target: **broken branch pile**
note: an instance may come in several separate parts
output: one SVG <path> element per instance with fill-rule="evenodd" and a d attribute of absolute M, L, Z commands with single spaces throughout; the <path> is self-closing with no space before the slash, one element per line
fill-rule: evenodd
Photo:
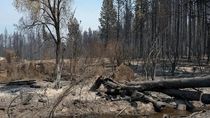
<path fill-rule="evenodd" d="M 93 85 L 90 89 L 90 91 L 96 91 L 103 85 L 107 90 L 105 93 L 107 99 L 112 100 L 126 100 L 130 102 L 142 101 L 143 102 L 151 102 L 153 105 L 156 111 L 160 111 L 165 107 L 178 108 L 180 104 L 175 102 L 176 100 L 183 101 L 183 102 L 189 110 L 190 109 L 194 108 L 194 107 L 190 101 L 199 101 L 203 103 L 204 104 L 210 104 L 210 94 L 206 94 L 201 91 L 189 90 L 185 90 L 185 88 L 197 88 L 210 87 L 210 76 L 203 77 L 199 78 L 177 79 L 170 80 L 154 81 L 150 81 L 138 83 L 132 83 L 122 84 L 117 82 L 111 77 L 104 77 L 100 76 L 95 82 Z M 152 95 L 152 92 L 156 92 L 165 94 L 173 98 L 170 101 L 162 98 L 154 97 L 154 95 Z"/>

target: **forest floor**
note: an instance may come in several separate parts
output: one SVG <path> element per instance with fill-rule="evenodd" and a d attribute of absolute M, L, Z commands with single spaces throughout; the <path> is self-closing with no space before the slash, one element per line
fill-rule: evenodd
<path fill-rule="evenodd" d="M 64 95 L 65 91 L 71 87 L 69 93 L 61 102 L 57 107 L 55 111 L 55 117 L 67 117 L 71 116 L 90 117 L 96 117 L 100 114 L 101 117 L 106 118 L 117 116 L 128 118 L 131 117 L 143 117 L 162 118 L 166 113 L 173 117 L 187 117 L 192 116 L 196 118 L 209 116 L 210 112 L 208 112 L 209 106 L 201 104 L 200 102 L 193 102 L 193 104 L 201 110 L 191 112 L 187 111 L 182 111 L 166 108 L 162 112 L 158 113 L 155 112 L 152 103 L 147 103 L 137 102 L 137 106 L 127 101 L 110 101 L 100 97 L 94 92 L 90 92 L 89 90 L 99 75 L 107 75 L 113 72 L 110 63 L 108 59 L 81 59 L 76 62 L 72 63 L 66 60 L 64 62 L 64 68 L 62 76 L 63 78 L 61 82 L 62 88 L 58 89 L 53 89 L 53 83 L 51 82 L 53 75 L 54 60 L 36 61 L 29 61 L 15 62 L 9 66 L 12 66 L 11 73 L 8 78 L 8 65 L 4 59 L 0 59 L 0 64 L 0 117 L 4 118 L 11 117 L 19 118 L 26 117 L 24 118 L 48 117 L 53 105 L 59 100 L 58 97 Z M 210 66 L 197 65 L 183 61 L 177 68 L 175 76 L 170 76 L 169 67 L 165 67 L 165 70 L 162 70 L 160 65 L 157 65 L 157 70 L 156 79 L 160 80 L 163 79 L 169 79 L 174 78 L 179 79 L 191 77 L 206 76 L 210 73 Z M 147 80 L 143 72 L 142 62 L 133 61 L 130 66 L 122 65 L 118 67 L 114 72 L 116 75 L 116 81 L 122 82 L 133 81 L 143 81 Z M 23 86 L 15 85 L 7 85 L 8 82 L 18 80 L 36 80 L 36 86 L 25 85 Z M 210 94 L 209 87 L 201 90 Z M 72 70 L 76 74 L 69 74 Z M 159 92 L 155 94 L 159 97 Z M 75 69 L 70 68 L 75 66 Z M 81 81 L 78 84 L 77 81 Z"/>

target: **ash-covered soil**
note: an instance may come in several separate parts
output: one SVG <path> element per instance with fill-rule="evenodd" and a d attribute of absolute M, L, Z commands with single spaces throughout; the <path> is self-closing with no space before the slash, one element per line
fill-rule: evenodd
<path fill-rule="evenodd" d="M 147 79 L 143 74 L 144 72 L 143 67 L 138 65 L 144 65 L 139 62 L 135 62 L 129 67 L 125 65 L 122 65 L 116 68 L 116 71 L 113 71 L 112 67 L 108 59 L 91 59 L 89 60 L 85 59 L 81 59 L 77 61 L 73 76 L 72 73 L 72 67 L 69 66 L 72 65 L 72 61 L 65 60 L 65 62 L 62 77 L 63 79 L 61 83 L 63 88 L 59 89 L 53 89 L 53 83 L 48 81 L 53 80 L 54 74 L 53 76 L 54 60 L 36 61 L 32 61 L 14 62 L 8 66 L 12 66 L 8 68 L 7 63 L 3 60 L 0 61 L 0 115 L 1 118 L 6 118 L 10 117 L 15 118 L 27 118 L 48 117 L 53 107 L 58 100 L 60 96 L 67 95 L 61 101 L 55 110 L 55 117 L 62 117 L 77 116 L 86 117 L 87 115 L 91 117 L 95 117 L 99 115 L 102 117 L 106 118 L 118 116 L 133 117 L 143 117 L 162 118 L 165 114 L 169 114 L 173 117 L 185 117 L 190 115 L 192 113 L 185 111 L 179 111 L 171 109 L 167 109 L 160 113 L 155 113 L 152 103 L 145 104 L 147 103 L 138 102 L 135 104 L 131 103 L 128 101 L 112 101 L 106 100 L 106 97 L 101 97 L 95 92 L 90 92 L 89 90 L 97 78 L 97 76 L 104 75 L 115 72 L 116 76 L 116 81 L 120 82 L 137 81 L 143 81 Z M 172 77 L 169 75 L 167 70 L 161 70 L 159 64 L 157 67 L 156 79 L 160 80 L 163 79 L 178 78 L 198 76 L 205 76 L 209 73 L 209 67 L 205 67 L 199 68 L 194 71 L 192 66 L 185 66 L 185 65 L 178 67 L 175 76 Z M 36 80 L 36 86 L 7 86 L 6 84 L 10 81 L 15 81 L 18 80 Z M 209 112 L 200 112 L 197 114 L 193 114 L 193 117 L 202 114 L 204 115 Z M 199 104 L 199 102 L 195 102 L 196 106 L 199 106 L 203 107 L 203 104 Z M 201 91 L 208 93 L 210 90 L 208 88 Z M 75 85 L 75 83 L 80 80 L 82 81 L 79 84 Z M 12 73 L 8 77 L 8 70 Z M 64 92 L 69 88 L 69 92 Z M 202 75 L 200 73 L 202 70 Z"/>
<path fill-rule="evenodd" d="M 70 82 L 64 81 L 61 83 L 66 84 L 62 88 L 57 90 L 52 88 L 52 83 L 41 81 L 36 83 L 42 87 L 40 88 L 32 88 L 29 86 L 6 86 L 2 84 L 0 87 L 0 98 L 1 102 L 0 107 L 0 116 L 3 118 L 11 117 L 18 118 L 22 117 L 29 118 L 32 116 L 35 118 L 38 117 L 48 117 L 49 114 L 52 107 L 57 100 L 60 95 L 62 95 L 65 90 L 71 86 L 73 86 Z M 117 115 L 128 114 L 126 115 L 133 114 L 141 114 L 148 115 L 154 113 L 153 109 L 152 104 L 146 104 L 139 102 L 137 107 L 133 107 L 128 101 L 108 101 L 105 99 L 98 96 L 94 92 L 90 92 L 89 90 L 92 84 L 90 81 L 83 81 L 78 85 L 74 86 L 66 97 L 62 101 L 58 106 L 55 111 L 55 116 L 78 116 L 86 114 L 112 114 Z"/>

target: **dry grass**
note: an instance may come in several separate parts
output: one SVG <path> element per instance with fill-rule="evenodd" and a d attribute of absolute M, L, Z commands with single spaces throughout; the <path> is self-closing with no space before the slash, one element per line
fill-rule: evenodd
<path fill-rule="evenodd" d="M 115 74 L 115 80 L 119 82 L 127 82 L 125 81 L 129 82 L 133 80 L 134 80 L 134 71 L 129 67 L 123 64 L 122 64 L 118 67 L 117 68 Z"/>
<path fill-rule="evenodd" d="M 9 64 L 4 62 L 0 62 L 0 82 L 6 82 L 15 80 L 30 79 L 43 79 L 52 74 L 53 72 L 54 65 L 53 64 L 45 63 L 38 63 L 31 61 L 33 62 L 14 62 Z"/>
<path fill-rule="evenodd" d="M 0 61 L 0 82 L 6 82 L 16 80 L 24 80 L 33 79 L 40 80 L 53 79 L 54 74 L 55 60 L 53 59 L 51 60 L 42 60 L 28 61 L 26 60 L 17 62 L 15 61 L 14 60 L 9 63 L 5 60 L 4 61 Z M 104 59 L 86 58 L 85 58 L 80 58 L 76 60 L 71 60 L 65 59 L 64 61 L 63 68 L 63 72 L 62 74 L 66 77 L 63 79 L 67 80 L 71 80 L 71 77 L 69 76 L 81 75 L 85 75 L 86 78 L 89 78 L 97 75 L 101 75 L 105 74 L 106 70 L 104 66 L 104 63 L 108 63 L 106 61 L 108 60 Z"/>

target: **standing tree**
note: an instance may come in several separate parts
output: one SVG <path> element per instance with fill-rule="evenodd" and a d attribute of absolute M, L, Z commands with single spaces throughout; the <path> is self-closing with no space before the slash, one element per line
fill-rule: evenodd
<path fill-rule="evenodd" d="M 103 4 L 101 10 L 101 14 L 99 15 L 101 15 L 99 19 L 100 23 L 101 37 L 105 44 L 106 47 L 108 41 L 117 37 L 115 36 L 117 21 L 117 14 L 116 10 L 114 6 L 113 0 L 103 0 Z"/>
<path fill-rule="evenodd" d="M 134 45 L 136 49 L 134 53 L 135 53 L 136 57 L 141 58 L 143 57 L 143 48 L 144 50 L 143 45 L 144 47 L 143 42 L 143 33 L 145 21 L 143 21 L 147 18 L 145 18 L 147 10 L 147 5 L 146 0 L 136 0 L 135 3 L 135 15 L 133 25 L 134 29 L 133 27 L 134 32 L 133 30 L 134 34 Z"/>
<path fill-rule="evenodd" d="M 116 3 L 115 3 L 117 7 L 117 41 L 119 41 L 121 31 L 120 33 L 121 28 L 122 30 L 121 21 L 122 23 L 121 18 L 122 10 L 123 2 L 125 1 L 121 0 L 115 0 Z"/>
<path fill-rule="evenodd" d="M 191 53 L 192 39 L 192 3 L 194 3 L 190 0 L 189 4 L 189 8 L 188 15 L 189 13 L 188 18 L 189 16 L 188 20 L 189 18 L 189 24 L 188 22 L 189 26 L 188 24 L 189 32 L 188 30 L 189 36 L 189 43 L 188 56 L 188 61 L 192 60 L 191 59 Z"/>
<path fill-rule="evenodd" d="M 4 48 L 3 43 L 4 45 L 3 40 L 3 34 L 0 34 L 0 56 L 3 56 L 3 52 Z"/>
<path fill-rule="evenodd" d="M 66 26 L 68 18 L 69 18 L 70 7 L 72 0 L 14 0 L 14 4 L 17 9 L 23 12 L 28 13 L 29 16 L 26 23 L 23 21 L 22 25 L 24 29 L 27 28 L 32 28 L 40 26 L 45 26 L 48 31 L 50 34 L 56 46 L 56 70 L 56 75 L 55 88 L 59 88 L 60 87 L 61 71 L 61 57 L 62 49 L 61 51 L 62 38 L 64 34 L 61 33 L 62 27 L 63 29 L 65 25 Z"/>
<path fill-rule="evenodd" d="M 126 55 L 125 57 L 126 59 L 129 55 L 129 53 L 132 53 L 130 51 L 132 47 L 131 42 L 131 30 L 132 26 L 131 28 L 132 22 L 132 15 L 133 17 L 132 10 L 132 1 L 130 0 L 125 0 L 124 7 L 125 7 L 124 10 L 124 25 L 123 23 L 124 27 L 124 34 L 123 49 L 124 55 Z"/>
<path fill-rule="evenodd" d="M 7 44 L 8 36 L 8 32 L 6 28 L 5 27 L 4 34 L 4 44 L 5 50 L 7 48 Z"/>
<path fill-rule="evenodd" d="M 71 65 L 70 67 L 71 69 L 71 74 L 75 73 L 76 72 L 75 68 L 76 69 L 77 56 L 78 57 L 80 53 L 81 36 L 80 25 L 76 18 L 73 17 L 69 19 L 68 26 L 68 34 L 67 47 L 69 51 L 68 52 L 69 57 Z"/>

